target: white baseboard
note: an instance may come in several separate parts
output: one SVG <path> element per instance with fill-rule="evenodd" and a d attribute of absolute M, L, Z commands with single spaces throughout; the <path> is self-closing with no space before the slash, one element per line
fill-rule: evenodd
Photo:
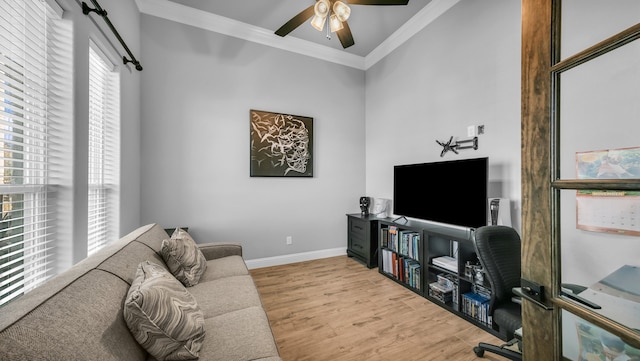
<path fill-rule="evenodd" d="M 345 255 L 346 255 L 346 247 L 339 248 L 336 248 L 293 254 L 248 260 L 244 261 L 249 269 L 253 269 L 267 267 L 299 262 Z"/>

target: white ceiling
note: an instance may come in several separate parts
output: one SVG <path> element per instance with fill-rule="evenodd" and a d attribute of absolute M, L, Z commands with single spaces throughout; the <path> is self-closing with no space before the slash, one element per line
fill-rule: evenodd
<path fill-rule="evenodd" d="M 350 5 L 352 10 L 348 23 L 351 29 L 355 44 L 347 49 L 343 49 L 336 34 L 331 34 L 330 41 L 326 36 L 326 31 L 318 32 L 307 21 L 290 33 L 287 37 L 294 37 L 362 57 L 367 56 L 384 41 L 425 7 L 432 0 L 410 0 L 408 5 L 392 6 Z M 316 0 L 169 0 L 172 2 L 217 15 L 268 30 L 272 33 L 294 16 L 309 6 L 314 4 Z"/>

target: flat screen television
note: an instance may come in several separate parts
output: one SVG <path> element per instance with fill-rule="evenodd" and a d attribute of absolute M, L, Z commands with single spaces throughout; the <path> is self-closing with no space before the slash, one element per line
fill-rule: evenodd
<path fill-rule="evenodd" d="M 478 158 L 394 166 L 394 182 L 393 211 L 395 215 L 471 228 L 476 228 L 487 225 L 488 158 Z"/>

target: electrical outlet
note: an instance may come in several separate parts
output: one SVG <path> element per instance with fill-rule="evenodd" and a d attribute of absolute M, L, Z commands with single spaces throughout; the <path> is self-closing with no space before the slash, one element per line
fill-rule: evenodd
<path fill-rule="evenodd" d="M 475 129 L 476 127 L 472 125 L 467 127 L 467 137 L 473 137 L 477 134 L 475 134 Z"/>
<path fill-rule="evenodd" d="M 291 245 L 292 243 L 292 236 L 287 236 L 286 239 L 286 243 L 287 245 Z"/>

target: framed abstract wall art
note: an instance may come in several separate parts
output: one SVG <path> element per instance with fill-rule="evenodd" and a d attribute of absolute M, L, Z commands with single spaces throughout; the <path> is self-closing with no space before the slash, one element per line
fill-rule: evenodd
<path fill-rule="evenodd" d="M 250 177 L 313 177 L 313 118 L 309 117 L 256 110 L 250 110 Z"/>

